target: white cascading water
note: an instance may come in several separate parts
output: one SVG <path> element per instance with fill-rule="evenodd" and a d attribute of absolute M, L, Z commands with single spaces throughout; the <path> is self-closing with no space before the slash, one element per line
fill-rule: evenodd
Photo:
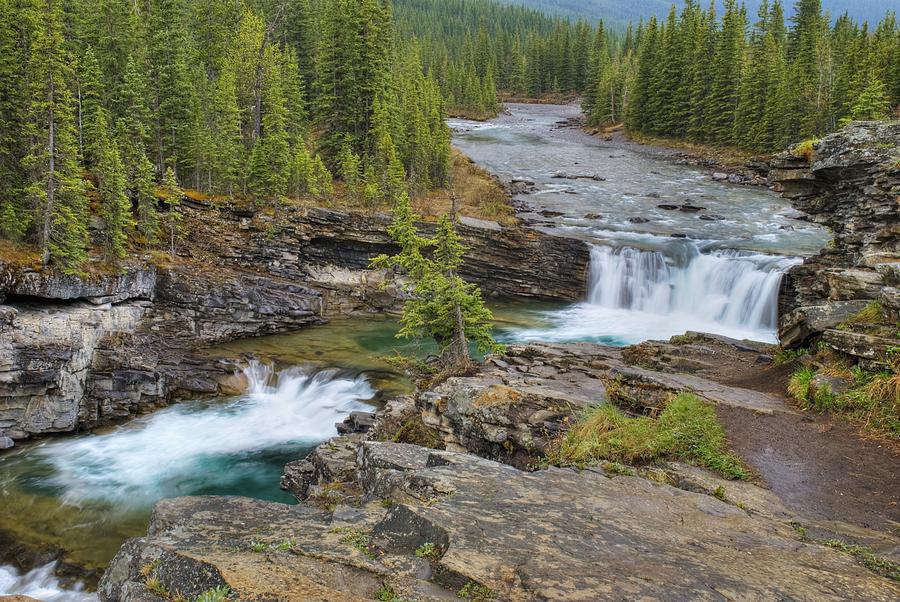
<path fill-rule="evenodd" d="M 35 450 L 53 471 L 45 478 L 65 502 L 78 506 L 99 505 L 111 512 L 128 512 L 138 508 L 146 509 L 160 499 L 204 491 L 209 484 L 221 485 L 231 479 L 239 491 L 240 481 L 258 470 L 257 465 L 243 461 L 254 453 L 306 445 L 311 446 L 336 434 L 335 423 L 340 422 L 352 411 L 372 408 L 366 402 L 376 394 L 364 377 L 348 378 L 331 371 L 313 372 L 294 367 L 276 373 L 269 365 L 253 362 L 244 370 L 249 384 L 247 393 L 229 401 L 185 402 L 136 420 L 105 434 L 58 440 L 44 444 Z M 77 589 L 62 590 L 50 564 L 20 575 L 11 567 L 0 567 L 0 594 L 25 594 L 47 602 L 89 602 L 98 598 Z M 237 459 L 240 468 L 227 462 Z M 278 486 L 276 477 L 268 486 Z"/>
<path fill-rule="evenodd" d="M 96 602 L 97 598 L 96 594 L 83 592 L 79 584 L 69 589 L 63 589 L 58 579 L 54 573 L 56 566 L 55 562 L 34 569 L 23 575 L 11 567 L 0 566 L 0 595 L 19 595 L 28 596 L 43 602 Z"/>
<path fill-rule="evenodd" d="M 606 343 L 626 345 L 650 339 L 664 339 L 689 330 L 713 333 L 740 339 L 776 342 L 778 292 L 783 274 L 797 259 L 727 250 L 702 253 L 694 246 L 689 246 L 684 257 L 673 259 L 660 252 L 626 248 L 596 247 L 592 249 L 588 301 L 549 316 L 552 327 L 523 331 L 513 336 L 519 340 L 595 340 Z"/>
<path fill-rule="evenodd" d="M 52 442 L 43 446 L 39 452 L 54 469 L 50 482 L 62 490 L 61 496 L 65 502 L 75 504 L 96 500 L 112 501 L 127 507 L 130 499 L 152 500 L 190 493 L 190 481 L 214 459 L 269 449 L 288 444 L 318 442 L 335 434 L 335 425 L 353 411 L 369 407 L 364 402 L 373 397 L 374 391 L 364 378 L 342 378 L 331 372 L 309 372 L 295 367 L 275 373 L 270 366 L 254 362 L 244 371 L 250 384 L 248 393 L 229 402 L 191 403 L 179 404 L 135 421 L 108 434 Z"/>

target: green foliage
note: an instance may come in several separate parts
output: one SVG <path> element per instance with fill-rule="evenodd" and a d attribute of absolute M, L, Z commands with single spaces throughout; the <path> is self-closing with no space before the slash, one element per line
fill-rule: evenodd
<path fill-rule="evenodd" d="M 474 602 L 483 602 L 496 599 L 496 594 L 491 588 L 473 581 L 468 581 L 457 593 L 457 597 Z"/>
<path fill-rule="evenodd" d="M 891 368 L 880 371 L 871 371 L 856 367 L 848 371 L 845 366 L 829 364 L 826 356 L 817 367 L 803 366 L 794 373 L 788 382 L 788 393 L 806 408 L 824 412 L 834 412 L 862 425 L 868 432 L 894 439 L 900 439 L 900 371 L 897 360 L 892 360 L 889 353 L 887 359 Z M 811 382 L 817 373 L 852 376 L 852 386 L 845 393 L 837 394 L 826 385 L 816 387 L 811 396 Z"/>
<path fill-rule="evenodd" d="M 691 462 L 710 469 L 730 479 L 746 479 L 750 476 L 737 457 L 727 451 L 724 431 L 717 419 L 713 408 L 692 394 L 681 394 L 670 401 L 657 419 L 646 417 L 629 418 L 612 405 L 599 406 L 587 412 L 566 434 L 552 458 L 553 463 L 566 465 L 585 466 L 607 460 L 632 464 L 638 462 L 652 462 L 662 459 L 677 459 Z"/>
<path fill-rule="evenodd" d="M 383 583 L 380 589 L 375 592 L 375 600 L 382 602 L 396 602 L 398 598 L 397 597 L 392 587 L 388 583 Z"/>
<path fill-rule="evenodd" d="M 792 362 L 809 353 L 807 349 L 803 348 L 789 349 L 779 348 L 774 357 L 773 364 L 776 366 L 780 366 Z"/>
<path fill-rule="evenodd" d="M 415 224 L 416 218 L 406 193 L 401 191 L 395 205 L 393 222 L 387 232 L 401 249 L 393 256 L 382 255 L 372 260 L 372 266 L 381 269 L 396 267 L 405 271 L 409 278 L 408 290 L 410 297 L 405 303 L 398 338 L 434 338 L 441 350 L 444 364 L 453 369 L 465 368 L 470 361 L 468 341 L 472 341 L 480 353 L 498 352 L 501 348 L 492 337 L 492 313 L 486 306 L 477 287 L 464 281 L 457 273 L 462 264 L 464 249 L 455 227 L 455 220 L 446 215 L 439 222 L 435 236 L 431 238 L 420 237 Z"/>
<path fill-rule="evenodd" d="M 791 376 L 788 383 L 788 393 L 797 400 L 804 404 L 810 403 L 809 394 L 810 384 L 815 374 L 815 369 L 810 366 L 802 366 L 796 371 Z"/>
<path fill-rule="evenodd" d="M 862 565 L 868 569 L 891 580 L 900 582 L 900 563 L 895 562 L 877 555 L 869 548 L 865 546 L 853 545 L 837 539 L 830 539 L 819 542 L 828 547 L 835 549 L 852 556 Z"/>
<path fill-rule="evenodd" d="M 166 171 L 162 184 L 164 191 L 163 200 L 167 210 L 161 215 L 161 221 L 163 228 L 168 233 L 169 248 L 172 259 L 176 258 L 176 243 L 181 231 L 181 224 L 183 217 L 180 208 L 183 192 L 177 182 L 173 169 L 170 166 Z"/>
<path fill-rule="evenodd" d="M 158 201 L 176 197 L 168 192 L 184 186 L 210 197 L 252 195 L 261 203 L 279 203 L 282 196 L 310 195 L 323 202 L 333 195 L 331 168 L 339 168 L 353 196 L 373 198 L 370 182 L 387 177 L 392 194 L 408 185 L 418 194 L 446 184 L 450 146 L 439 85 L 422 61 L 417 43 L 395 38 L 391 4 L 382 0 L 290 2 L 154 0 L 148 2 L 33 0 L 9 4 L 0 13 L 0 237 L 39 247 L 44 262 L 76 273 L 88 255 L 89 182 L 96 180 L 100 234 L 106 260 L 119 261 L 130 246 L 155 244 L 164 237 L 171 252 L 176 211 L 162 211 Z M 373 179 L 361 182 L 363 167 L 376 166 L 376 98 L 380 98 L 382 118 L 378 131 L 390 136 L 393 152 L 384 171 L 372 169 Z M 347 144 L 340 166 L 334 156 Z M 162 183 L 171 167 L 172 179 Z M 389 202 L 382 185 L 382 202 Z"/>
<path fill-rule="evenodd" d="M 819 139 L 813 138 L 804 141 L 796 145 L 792 150 L 794 154 L 805 157 L 806 159 L 811 161 L 816 147 L 819 143 Z"/>
<path fill-rule="evenodd" d="M 194 602 L 223 602 L 228 599 L 228 598 L 231 593 L 231 589 L 227 586 L 222 586 L 205 591 L 196 598 Z"/>
<path fill-rule="evenodd" d="M 415 551 L 415 557 L 433 560 L 441 559 L 441 552 L 440 548 L 431 542 L 427 542 L 418 547 Z"/>
<path fill-rule="evenodd" d="M 377 554 L 375 549 L 371 542 L 369 535 L 359 529 L 350 527 L 340 527 L 332 530 L 332 533 L 340 534 L 341 536 L 339 541 L 352 547 L 360 552 L 370 559 L 373 560 L 377 558 Z"/>
<path fill-rule="evenodd" d="M 746 9 L 735 0 L 723 0 L 724 14 L 717 16 L 713 8 L 707 11 L 697 2 L 685 2 L 679 16 L 673 11 L 664 23 L 652 17 L 640 27 L 635 56 L 632 46 L 620 40 L 611 41 L 609 52 L 589 74 L 584 111 L 592 123 L 600 124 L 617 121 L 624 115 L 626 125 L 635 132 L 766 151 L 783 149 L 791 138 L 816 138 L 852 119 L 884 119 L 900 101 L 897 60 L 900 55 L 900 29 L 893 14 L 886 15 L 873 32 L 843 15 L 830 26 L 818 0 L 800 0 L 790 29 L 785 27 L 782 2 L 760 2 L 756 22 L 747 35 Z"/>

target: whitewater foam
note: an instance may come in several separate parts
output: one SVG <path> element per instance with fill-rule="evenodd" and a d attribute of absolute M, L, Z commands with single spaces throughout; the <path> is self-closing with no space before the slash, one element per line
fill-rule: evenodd
<path fill-rule="evenodd" d="M 247 394 L 226 402 L 195 402 L 176 405 L 105 434 L 46 443 L 37 452 L 54 471 L 47 481 L 61 491 L 60 496 L 66 503 L 77 504 L 99 501 L 112 502 L 129 508 L 137 498 L 144 505 L 163 498 L 191 493 L 204 472 L 216 469 L 216 459 L 248 456 L 288 444 L 315 443 L 335 434 L 335 425 L 352 411 L 366 409 L 375 392 L 363 377 L 352 378 L 340 377 L 333 371 L 311 372 L 294 367 L 276 373 L 267 365 L 254 362 L 245 371 L 250 386 Z M 226 480 L 230 475 L 222 474 L 216 478 Z"/>
<path fill-rule="evenodd" d="M 685 245 L 678 253 L 598 246 L 592 249 L 588 297 L 585 302 L 546 315 L 549 327 L 521 330 L 511 334 L 509 338 L 522 341 L 592 341 L 615 345 L 627 345 L 650 339 L 664 339 L 691 330 L 765 342 L 776 342 L 778 292 L 784 272 L 800 260 L 792 258 L 725 249 L 704 253 L 695 245 Z"/>

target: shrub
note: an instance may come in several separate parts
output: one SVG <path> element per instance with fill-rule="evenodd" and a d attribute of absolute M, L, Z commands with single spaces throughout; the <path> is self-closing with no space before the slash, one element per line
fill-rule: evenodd
<path fill-rule="evenodd" d="M 795 146 L 792 150 L 793 153 L 797 155 L 802 156 L 808 160 L 811 161 L 816 147 L 820 141 L 818 138 L 813 138 L 804 141 Z"/>
<path fill-rule="evenodd" d="M 727 451 L 725 434 L 712 407 L 691 394 L 680 394 L 669 402 L 657 419 L 646 417 L 629 417 L 609 404 L 590 409 L 570 430 L 559 444 L 554 460 L 563 465 L 585 466 L 604 461 L 631 463 L 645 463 L 665 459 L 678 459 L 701 465 L 731 479 L 746 478 L 750 475 L 735 455 Z"/>

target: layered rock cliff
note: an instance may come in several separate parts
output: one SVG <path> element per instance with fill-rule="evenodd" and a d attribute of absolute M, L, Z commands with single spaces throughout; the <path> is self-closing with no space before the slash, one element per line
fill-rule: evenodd
<path fill-rule="evenodd" d="M 234 367 L 197 356 L 196 348 L 234 339 L 295 330 L 342 315 L 396 310 L 401 296 L 396 274 L 367 270 L 370 257 L 394 250 L 385 233 L 388 216 L 299 208 L 285 209 L 279 215 L 242 208 L 219 208 L 191 201 L 185 208 L 188 237 L 176 260 L 137 261 L 116 274 L 75 277 L 38 271 L 26 265 L 0 263 L 0 436 L 21 439 L 36 434 L 72 431 L 152 409 L 182 394 L 214 394 L 227 392 Z M 550 236 L 522 228 L 503 228 L 492 222 L 466 221 L 459 228 L 469 249 L 463 275 L 480 284 L 487 295 L 574 300 L 583 296 L 589 251 L 581 241 Z"/>
<path fill-rule="evenodd" d="M 775 158 L 770 176 L 778 190 L 814 221 L 830 228 L 834 235 L 833 244 L 789 272 L 783 282 L 779 330 L 781 342 L 786 348 L 803 346 L 819 336 L 836 349 L 875 364 L 883 359 L 887 348 L 898 343 L 896 329 L 889 327 L 900 318 L 900 158 L 900 122 L 858 122 L 822 139 L 809 157 L 787 152 Z M 868 306 L 883 313 L 884 328 L 847 328 L 854 316 Z"/>

